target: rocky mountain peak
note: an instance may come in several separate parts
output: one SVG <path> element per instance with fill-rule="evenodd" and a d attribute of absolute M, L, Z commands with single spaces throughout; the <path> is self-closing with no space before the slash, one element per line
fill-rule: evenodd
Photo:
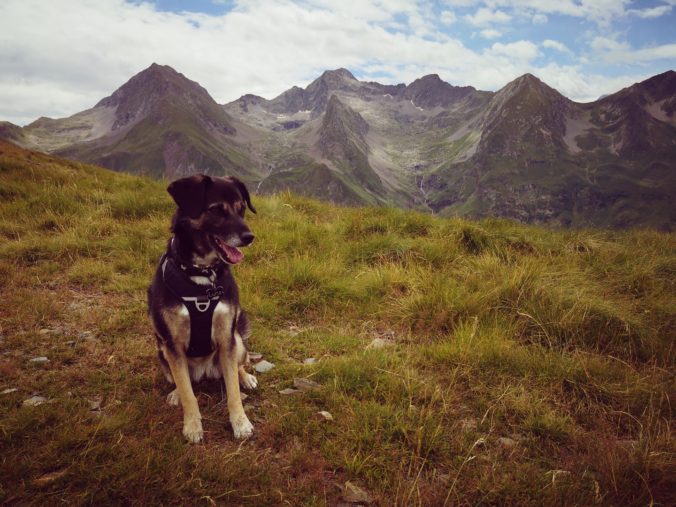
<path fill-rule="evenodd" d="M 113 127 L 113 131 L 126 126 L 146 116 L 155 110 L 160 101 L 171 102 L 171 108 L 182 107 L 203 112 L 217 110 L 218 106 L 205 89 L 196 82 L 190 80 L 169 66 L 154 64 L 135 75 L 108 97 L 101 100 L 95 107 L 116 107 L 116 119 Z M 224 127 L 225 131 L 231 131 L 230 127 Z M 227 121 L 220 121 L 216 123 L 227 123 Z M 171 100 L 163 100 L 170 96 Z"/>
<path fill-rule="evenodd" d="M 414 81 L 405 88 L 404 97 L 409 99 L 418 107 L 429 108 L 433 108 L 438 106 L 445 107 L 464 98 L 476 90 L 472 86 L 460 87 L 456 87 L 442 80 L 438 74 L 429 74 Z"/>

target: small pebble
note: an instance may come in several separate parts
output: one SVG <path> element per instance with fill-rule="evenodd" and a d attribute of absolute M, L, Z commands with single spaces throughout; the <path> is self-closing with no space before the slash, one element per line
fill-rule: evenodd
<path fill-rule="evenodd" d="M 290 395 L 299 392 L 298 390 L 290 388 L 286 388 L 278 392 L 281 394 L 284 395 Z"/>
<path fill-rule="evenodd" d="M 259 373 L 264 373 L 270 371 L 273 367 L 274 369 L 275 365 L 265 360 L 261 360 L 261 361 L 255 364 L 254 367 L 255 371 Z"/>
<path fill-rule="evenodd" d="M 366 491 L 359 487 L 349 481 L 348 480 L 345 484 L 343 491 L 342 499 L 350 503 L 357 503 L 368 504 L 373 503 L 373 499 L 371 497 Z"/>
<path fill-rule="evenodd" d="M 36 357 L 29 360 L 29 362 L 34 363 L 45 363 L 50 361 L 47 357 L 43 356 L 39 356 L 41 357 Z"/>
<path fill-rule="evenodd" d="M 380 338 L 376 338 L 372 340 L 372 341 L 366 348 L 367 350 L 372 349 L 379 349 L 394 345 L 393 341 Z"/>
<path fill-rule="evenodd" d="M 257 362 L 261 360 L 263 356 L 261 353 L 253 352 L 249 352 L 248 354 L 250 361 L 255 362 Z"/>
<path fill-rule="evenodd" d="M 18 390 L 17 388 L 6 388 L 8 389 L 4 389 L 0 394 L 9 394 L 15 392 L 19 391 Z"/>
<path fill-rule="evenodd" d="M 320 387 L 320 384 L 311 380 L 304 378 L 295 378 L 293 382 L 294 388 L 304 391 L 314 389 Z"/>
<path fill-rule="evenodd" d="M 40 329 L 39 332 L 40 335 L 46 335 L 50 333 L 51 332 L 50 329 L 44 328 L 42 329 Z"/>
<path fill-rule="evenodd" d="M 316 363 L 316 359 L 313 357 L 308 358 L 304 359 L 303 364 L 306 365 L 311 365 Z"/>
<path fill-rule="evenodd" d="M 317 414 L 321 416 L 324 420 L 331 421 L 333 421 L 333 417 L 332 414 L 327 411 L 318 411 Z"/>
<path fill-rule="evenodd" d="M 40 396 L 34 396 L 30 398 L 23 401 L 23 405 L 26 406 L 37 406 L 42 404 L 48 401 L 47 398 Z"/>
<path fill-rule="evenodd" d="M 499 439 L 498 437 L 498 442 L 502 447 L 507 448 L 511 448 L 515 446 L 517 442 L 513 439 L 506 437 L 500 437 Z"/>

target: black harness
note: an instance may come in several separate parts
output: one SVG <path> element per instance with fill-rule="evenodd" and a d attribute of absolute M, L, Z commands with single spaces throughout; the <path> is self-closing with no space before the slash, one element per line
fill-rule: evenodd
<path fill-rule="evenodd" d="M 215 309 L 220 299 L 224 294 L 224 288 L 215 284 L 223 265 L 219 265 L 216 269 L 210 267 L 200 268 L 189 266 L 178 265 L 174 258 L 165 253 L 160 261 L 163 280 L 165 284 L 172 293 L 181 300 L 188 311 L 190 320 L 190 337 L 189 346 L 186 353 L 188 357 L 202 357 L 211 354 L 214 350 L 214 345 L 212 341 L 212 320 Z M 191 280 L 190 276 L 201 276 L 206 278 L 210 281 L 210 285 L 204 285 L 198 284 Z"/>

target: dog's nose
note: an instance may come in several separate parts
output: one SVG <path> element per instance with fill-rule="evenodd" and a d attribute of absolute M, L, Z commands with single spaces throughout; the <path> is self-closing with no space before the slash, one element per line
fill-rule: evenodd
<path fill-rule="evenodd" d="M 240 235 L 241 241 L 242 241 L 244 245 L 249 245 L 254 241 L 255 237 L 253 233 L 249 232 L 245 232 Z"/>

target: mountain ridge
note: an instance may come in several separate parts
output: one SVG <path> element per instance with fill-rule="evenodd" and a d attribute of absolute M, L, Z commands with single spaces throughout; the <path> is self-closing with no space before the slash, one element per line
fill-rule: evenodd
<path fill-rule="evenodd" d="M 676 73 L 670 70 L 590 103 L 575 103 L 530 73 L 519 77 L 495 92 L 480 91 L 470 86 L 453 86 L 432 73 L 406 84 L 389 85 L 360 81 L 346 68 L 326 71 L 304 88 L 295 86 L 271 99 L 249 94 L 219 106 L 204 88 L 167 66 L 153 64 L 89 109 L 65 119 L 41 118 L 23 128 L 5 122 L 0 125 L 0 136 L 28 147 L 115 169 L 171 178 L 196 172 L 235 174 L 265 193 L 287 189 L 308 195 L 350 204 L 386 205 L 430 210 L 438 214 L 475 217 L 498 216 L 529 222 L 571 226 L 622 226 L 641 225 L 672 229 L 676 217 L 667 205 L 676 195 Z"/>

